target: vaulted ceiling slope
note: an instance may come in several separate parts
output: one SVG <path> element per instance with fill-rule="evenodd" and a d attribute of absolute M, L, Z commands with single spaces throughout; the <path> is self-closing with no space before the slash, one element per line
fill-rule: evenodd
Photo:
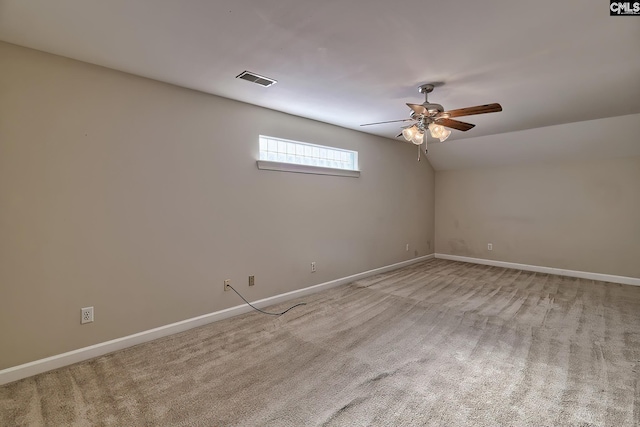
<path fill-rule="evenodd" d="M 422 103 L 423 99 L 416 86 L 426 82 L 440 83 L 429 99 L 451 109 L 495 102 L 503 104 L 504 112 L 470 117 L 468 121 L 478 126 L 467 132 L 454 131 L 446 145 L 460 140 L 561 124 L 640 113 L 640 16 L 610 17 L 607 0 L 541 0 L 524 2 L 509 0 L 464 1 L 386 0 L 242 0 L 135 0 L 0 0 L 0 40 L 333 124 L 392 138 L 399 132 L 399 123 L 361 128 L 362 123 L 406 118 L 409 110 L 404 103 Z M 267 89 L 234 77 L 246 69 L 278 80 L 277 84 Z"/>

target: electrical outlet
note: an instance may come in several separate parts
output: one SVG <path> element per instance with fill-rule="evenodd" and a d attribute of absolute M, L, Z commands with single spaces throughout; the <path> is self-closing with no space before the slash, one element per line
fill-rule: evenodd
<path fill-rule="evenodd" d="M 316 264 L 315 262 L 311 262 L 311 272 L 313 272 L 311 273 L 316 272 Z"/>
<path fill-rule="evenodd" d="M 230 285 L 230 281 L 231 283 L 230 279 L 226 279 L 225 281 L 224 279 L 224 291 L 228 291 L 231 290 Z"/>
<path fill-rule="evenodd" d="M 255 276 L 249 276 L 249 281 L 248 279 L 249 285 L 250 286 L 254 286 L 255 284 Z"/>
<path fill-rule="evenodd" d="M 94 307 L 87 307 L 81 309 L 81 324 L 90 323 L 94 321 Z"/>
<path fill-rule="evenodd" d="M 493 247 L 492 243 L 488 243 L 487 245 L 487 249 L 490 251 L 492 251 Z"/>
<path fill-rule="evenodd" d="M 409 251 L 409 245 L 407 242 L 406 247 L 406 249 L 404 250 Z"/>

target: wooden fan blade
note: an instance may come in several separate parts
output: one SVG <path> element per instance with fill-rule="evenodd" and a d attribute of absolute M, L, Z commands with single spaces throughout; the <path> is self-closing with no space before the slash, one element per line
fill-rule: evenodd
<path fill-rule="evenodd" d="M 428 112 L 423 105 L 417 104 L 413 104 L 407 103 L 406 105 L 413 110 L 416 114 L 423 115 L 428 115 Z"/>
<path fill-rule="evenodd" d="M 435 119 L 435 123 L 451 128 L 462 131 L 467 131 L 476 126 L 473 124 L 445 118 Z"/>
<path fill-rule="evenodd" d="M 497 103 L 481 105 L 478 106 L 463 108 L 444 112 L 443 115 L 448 115 L 448 117 L 457 117 L 473 115 L 489 113 L 498 112 L 502 111 L 501 105 Z"/>
<path fill-rule="evenodd" d="M 402 122 L 413 121 L 413 119 L 407 118 L 409 119 L 404 119 L 388 121 L 371 123 L 366 124 L 362 124 L 359 126 L 366 126 L 375 125 L 391 123 Z"/>

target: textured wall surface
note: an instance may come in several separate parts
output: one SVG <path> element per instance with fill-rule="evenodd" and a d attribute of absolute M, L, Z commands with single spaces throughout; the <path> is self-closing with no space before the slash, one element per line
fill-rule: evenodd
<path fill-rule="evenodd" d="M 436 252 L 440 253 L 583 271 L 640 278 L 640 161 L 640 157 L 585 162 L 565 163 L 455 171 L 437 171 L 436 176 Z M 487 243 L 493 243 L 493 251 L 487 251 Z"/>
<path fill-rule="evenodd" d="M 412 146 L 209 95 L 0 42 L 0 310 L 0 369 L 68 351 L 240 304 L 237 295 L 223 291 L 222 281 L 228 278 L 249 300 L 259 299 L 434 252 L 434 171 L 426 160 L 418 163 Z M 258 134 L 358 150 L 361 178 L 322 176 L 257 170 Z M 95 323 L 80 326 L 80 307 L 95 306 Z M 256 275 L 256 287 L 247 288 L 247 275 Z M 311 261 L 317 262 L 317 273 L 309 273 Z M 265 88 L 256 87 L 256 93 L 265 96 Z"/>

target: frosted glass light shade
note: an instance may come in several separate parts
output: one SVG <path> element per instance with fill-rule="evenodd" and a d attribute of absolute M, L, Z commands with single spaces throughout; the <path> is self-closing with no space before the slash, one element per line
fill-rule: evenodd
<path fill-rule="evenodd" d="M 413 138 L 412 140 L 413 144 L 418 145 L 422 144 L 423 143 L 424 133 L 422 132 L 417 132 Z"/>
<path fill-rule="evenodd" d="M 450 136 L 451 132 L 450 130 L 446 129 L 444 129 L 443 135 L 438 139 L 442 142 L 443 142 Z"/>
<path fill-rule="evenodd" d="M 412 126 L 404 129 L 402 132 L 403 137 L 408 141 L 412 141 L 412 140 L 418 131 L 418 128 L 414 125 Z"/>
<path fill-rule="evenodd" d="M 442 142 L 448 138 L 450 136 L 451 132 L 443 126 L 434 123 L 430 123 L 428 127 L 429 127 L 430 133 L 432 137 L 437 138 Z"/>

